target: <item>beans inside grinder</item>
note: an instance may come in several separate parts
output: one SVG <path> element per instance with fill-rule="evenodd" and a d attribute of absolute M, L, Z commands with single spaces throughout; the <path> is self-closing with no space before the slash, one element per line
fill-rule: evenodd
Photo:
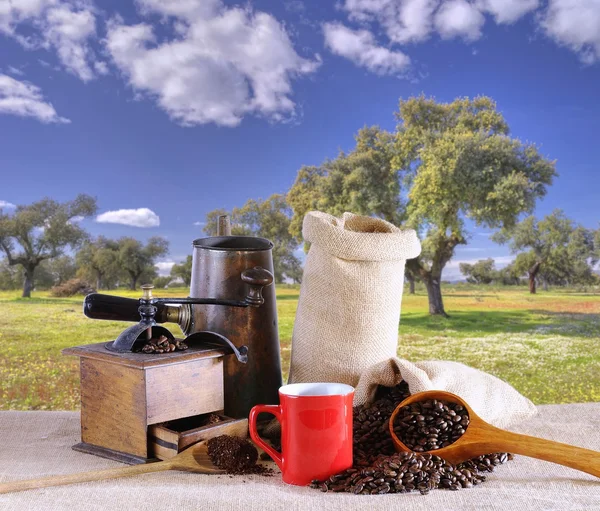
<path fill-rule="evenodd" d="M 410 449 L 416 452 L 424 452 L 437 450 L 448 446 L 458 440 L 465 432 L 469 424 L 469 418 L 467 410 L 461 405 L 456 403 L 433 399 L 413 403 L 402 408 L 396 417 L 393 425 L 394 431 L 400 440 Z"/>

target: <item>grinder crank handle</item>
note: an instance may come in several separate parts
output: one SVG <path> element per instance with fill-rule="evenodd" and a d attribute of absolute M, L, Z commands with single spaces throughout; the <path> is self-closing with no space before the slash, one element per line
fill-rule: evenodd
<path fill-rule="evenodd" d="M 126 298 L 96 293 L 93 293 L 86 296 L 84 300 L 83 309 L 84 315 L 92 319 L 97 319 L 123 321 L 139 322 L 141 319 L 139 312 L 140 303 L 138 299 Z M 155 303 L 157 310 L 155 317 L 156 323 L 164 323 L 173 320 L 167 315 L 168 309 L 165 303 Z"/>
<path fill-rule="evenodd" d="M 176 304 L 203 304 L 217 304 L 242 307 L 250 306 L 258 307 L 264 303 L 262 292 L 263 287 L 272 284 L 274 279 L 272 273 L 259 266 L 243 271 L 240 278 L 249 286 L 248 293 L 244 301 L 194 298 L 180 299 L 171 299 L 161 298 L 152 300 L 157 310 L 154 318 L 156 323 L 179 322 L 179 309 L 168 305 L 169 303 Z M 84 315 L 92 319 L 140 322 L 141 318 L 139 312 L 140 303 L 139 299 L 126 298 L 96 293 L 85 296 L 83 307 Z"/>
<path fill-rule="evenodd" d="M 263 288 L 272 284 L 274 280 L 273 274 L 269 271 L 257 265 L 256 267 L 246 270 L 241 273 L 241 278 L 249 287 L 248 293 L 244 300 L 249 306 L 258 307 L 265 303 L 262 293 Z"/>

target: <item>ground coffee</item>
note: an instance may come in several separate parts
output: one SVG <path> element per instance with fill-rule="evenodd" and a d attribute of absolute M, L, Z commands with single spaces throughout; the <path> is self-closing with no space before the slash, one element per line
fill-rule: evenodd
<path fill-rule="evenodd" d="M 223 435 L 208 440 L 207 444 L 208 454 L 214 465 L 230 474 L 263 474 L 268 475 L 272 473 L 272 470 L 256 464 L 258 457 L 258 452 L 254 445 L 247 440 L 237 437 L 227 435 Z"/>

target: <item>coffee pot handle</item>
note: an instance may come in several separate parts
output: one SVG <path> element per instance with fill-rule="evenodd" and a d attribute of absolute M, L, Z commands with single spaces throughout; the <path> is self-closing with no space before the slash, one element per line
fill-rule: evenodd
<path fill-rule="evenodd" d="M 269 271 L 259 266 L 246 270 L 241 273 L 241 278 L 249 287 L 247 296 L 245 297 L 245 301 L 249 306 L 258 307 L 264 304 L 264 298 L 262 294 L 262 291 L 264 287 L 272 284 L 274 280 L 273 274 Z"/>

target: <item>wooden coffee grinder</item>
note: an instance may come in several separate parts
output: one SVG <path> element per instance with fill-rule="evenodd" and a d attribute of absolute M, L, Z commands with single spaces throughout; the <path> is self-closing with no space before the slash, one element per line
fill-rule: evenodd
<path fill-rule="evenodd" d="M 133 464 L 171 457 L 192 443 L 223 434 L 247 435 L 247 415 L 253 404 L 278 402 L 278 389 L 282 384 L 271 249 L 273 245 L 266 239 L 240 236 L 219 236 L 195 240 L 190 298 L 157 298 L 152 295 L 152 286 L 143 286 L 143 296 L 138 300 L 98 294 L 88 295 L 84 302 L 84 314 L 90 318 L 139 322 L 123 331 L 115 341 L 91 344 L 65 349 L 62 353 L 80 357 L 81 390 L 81 441 L 73 449 Z M 185 350 L 147 353 L 141 351 L 148 341 L 162 336 Z M 178 323 L 186 336 L 177 340 L 169 330 L 158 324 L 166 322 Z"/>

